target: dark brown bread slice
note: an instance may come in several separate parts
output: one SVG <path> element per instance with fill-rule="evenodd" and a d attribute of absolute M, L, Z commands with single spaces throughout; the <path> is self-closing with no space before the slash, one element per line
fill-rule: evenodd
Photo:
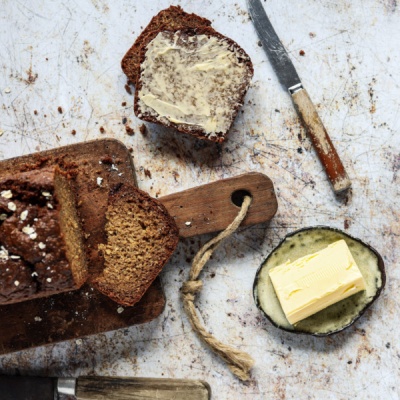
<path fill-rule="evenodd" d="M 173 218 L 168 213 L 164 206 L 144 192 L 132 186 L 124 185 L 110 195 L 109 204 L 106 215 L 107 220 L 106 225 L 107 243 L 99 245 L 99 250 L 103 253 L 104 261 L 104 270 L 93 282 L 94 287 L 121 305 L 131 306 L 138 302 L 159 273 L 174 251 L 178 242 L 178 229 Z"/>
<path fill-rule="evenodd" d="M 0 304 L 9 304 L 62 292 L 76 289 L 83 285 L 87 278 L 87 269 L 79 219 L 75 206 L 75 198 L 71 181 L 72 177 L 55 167 L 18 173 L 4 178 L 0 181 Z"/>
<path fill-rule="evenodd" d="M 121 62 L 122 69 L 132 84 L 135 84 L 139 73 L 140 63 L 140 49 L 146 42 L 146 36 L 151 32 L 166 28 L 187 27 L 192 27 L 192 28 L 211 25 L 210 21 L 195 14 L 191 14 L 184 12 L 182 8 L 178 6 L 171 6 L 164 10 L 160 11 L 157 15 L 153 17 L 151 21 L 138 37 L 130 49 L 126 53 Z"/>
<path fill-rule="evenodd" d="M 248 55 L 237 43 L 208 27 L 188 28 L 178 27 L 174 29 L 165 29 L 157 31 L 151 31 L 143 40 L 144 45 L 140 48 L 140 73 L 136 83 L 134 106 L 135 115 L 144 120 L 175 128 L 179 131 L 190 134 L 200 139 L 205 139 L 217 142 L 223 142 L 243 102 L 254 72 L 252 63 Z M 190 82 L 191 72 L 199 60 L 192 53 L 183 51 L 183 55 L 188 54 L 188 68 L 179 71 L 169 65 L 165 58 L 165 53 L 148 56 L 150 47 L 162 35 L 170 40 L 175 48 L 177 43 L 188 48 L 193 49 L 192 41 L 197 39 L 199 44 L 202 37 L 206 36 L 211 41 L 216 38 L 219 44 L 225 46 L 221 53 L 226 49 L 232 53 L 233 60 L 230 65 L 238 64 L 241 72 L 235 71 L 236 75 L 230 73 L 222 68 L 214 68 L 215 76 L 212 75 L 206 62 L 204 71 L 195 71 L 198 88 L 190 98 L 191 88 L 195 87 L 194 82 Z M 158 111 L 144 104 L 142 100 L 148 94 L 152 95 L 152 90 L 158 93 L 156 97 L 164 103 L 168 103 L 173 107 L 177 105 L 172 98 L 179 95 L 184 98 L 186 103 L 194 105 L 192 116 L 199 112 L 198 104 L 206 103 L 210 108 L 213 118 L 222 130 L 208 131 L 205 126 L 198 125 L 188 117 L 189 121 L 182 123 L 182 119 L 174 119 L 169 116 L 158 114 Z M 165 74 L 166 89 L 160 94 L 161 86 L 156 79 L 160 79 L 161 73 Z M 146 64 L 148 59 L 151 64 L 159 63 L 148 72 Z M 207 61 L 211 63 L 218 58 L 213 53 Z M 207 89 L 203 83 L 208 81 L 212 83 Z M 217 113 L 222 107 L 226 107 L 223 112 Z M 223 86 L 232 82 L 232 87 Z M 146 87 L 146 93 L 142 93 L 142 88 Z M 227 58 L 222 58 L 221 63 L 225 62 Z M 150 81 L 154 78 L 154 83 Z M 224 124 L 219 123 L 224 120 Z"/>

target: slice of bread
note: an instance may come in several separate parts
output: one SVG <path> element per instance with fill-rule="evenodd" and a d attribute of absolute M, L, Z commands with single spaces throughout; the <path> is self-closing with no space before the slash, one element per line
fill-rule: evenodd
<path fill-rule="evenodd" d="M 132 186 L 123 185 L 115 190 L 110 196 L 108 209 L 106 215 L 107 220 L 106 225 L 107 242 L 98 246 L 104 257 L 104 269 L 101 274 L 94 279 L 93 284 L 98 290 L 121 305 L 131 306 L 138 302 L 159 273 L 174 251 L 178 242 L 178 229 L 173 218 L 168 213 L 164 206 L 144 192 Z"/>
<path fill-rule="evenodd" d="M 188 28 L 179 27 L 175 29 L 162 29 L 150 32 L 142 42 L 146 42 L 140 49 L 140 73 L 137 79 L 134 106 L 135 114 L 141 119 L 175 128 L 179 131 L 191 134 L 199 138 L 219 142 L 224 140 L 243 102 L 253 74 L 253 67 L 250 58 L 237 43 L 208 27 Z"/>
<path fill-rule="evenodd" d="M 138 37 L 130 49 L 126 53 L 121 62 L 122 69 L 132 84 L 135 84 L 140 70 L 140 49 L 146 42 L 146 38 L 149 33 L 153 31 L 157 31 L 164 28 L 189 27 L 195 28 L 198 27 L 204 27 L 212 25 L 210 21 L 195 14 L 190 14 L 183 11 L 181 7 L 177 6 L 171 6 L 164 10 L 160 11 L 157 15 L 153 17 L 151 21 Z"/>

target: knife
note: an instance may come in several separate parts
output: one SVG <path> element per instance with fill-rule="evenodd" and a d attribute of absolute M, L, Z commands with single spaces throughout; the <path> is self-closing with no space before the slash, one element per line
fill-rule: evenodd
<path fill-rule="evenodd" d="M 343 165 L 316 110 L 293 65 L 285 49 L 279 39 L 267 16 L 263 6 L 259 0 L 247 0 L 249 13 L 262 43 L 264 49 L 282 85 L 289 91 L 297 111 L 306 129 L 321 162 L 325 170 L 334 191 L 337 194 L 350 188 L 351 183 Z"/>
<path fill-rule="evenodd" d="M 79 400 L 145 400 L 156 398 L 162 400 L 172 399 L 177 400 L 209 400 L 211 396 L 210 386 L 204 381 L 176 379 L 137 378 L 115 377 L 103 377 L 97 376 L 73 378 L 28 377 L 0 375 L 0 400 L 55 400 L 65 397 L 60 395 L 74 396 Z"/>

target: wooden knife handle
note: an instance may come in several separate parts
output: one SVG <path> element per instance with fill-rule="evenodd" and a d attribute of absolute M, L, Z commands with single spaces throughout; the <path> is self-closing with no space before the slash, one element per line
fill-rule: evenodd
<path fill-rule="evenodd" d="M 309 135 L 320 160 L 327 174 L 335 193 L 339 193 L 350 188 L 351 183 L 342 163 L 318 114 L 306 90 L 303 88 L 291 94 L 292 98 L 297 111 L 303 122 Z"/>
<path fill-rule="evenodd" d="M 92 377 L 80 377 L 77 381 L 76 398 L 79 400 L 143 400 L 156 399 L 165 400 L 169 399 L 174 400 L 209 400 L 211 397 L 211 390 L 209 384 L 203 381 L 175 379 L 137 378 L 120 378 L 94 376 Z"/>
<path fill-rule="evenodd" d="M 254 172 L 245 174 L 211 183 L 159 198 L 178 225 L 181 237 L 190 237 L 201 234 L 217 232 L 226 228 L 238 214 L 245 193 L 249 194 L 253 200 L 246 217 L 242 223 L 242 227 L 268 221 L 275 215 L 278 206 L 272 182 L 266 175 Z"/>

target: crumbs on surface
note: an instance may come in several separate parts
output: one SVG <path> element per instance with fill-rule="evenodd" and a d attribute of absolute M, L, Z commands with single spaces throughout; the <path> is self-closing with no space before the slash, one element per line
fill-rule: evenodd
<path fill-rule="evenodd" d="M 57 109 L 60 114 L 64 113 L 63 112 L 63 110 L 61 106 L 60 107 L 59 105 Z"/>
<path fill-rule="evenodd" d="M 147 134 L 147 128 L 145 124 L 141 124 L 139 128 L 140 133 L 144 136 Z"/>
<path fill-rule="evenodd" d="M 75 136 L 76 135 L 76 131 L 74 128 L 71 132 L 71 134 Z"/>
<path fill-rule="evenodd" d="M 101 127 L 99 129 L 100 133 L 104 134 L 105 132 L 105 130 L 103 126 L 99 126 Z"/>
<path fill-rule="evenodd" d="M 304 56 L 305 55 L 305 51 L 304 50 L 300 50 L 299 53 L 300 56 Z"/>
<path fill-rule="evenodd" d="M 125 89 L 128 94 L 132 95 L 132 91 L 128 83 L 126 84 L 125 85 Z"/>
<path fill-rule="evenodd" d="M 129 125 L 125 125 L 125 128 L 126 132 L 129 136 L 133 136 L 135 132 L 134 131 Z"/>

